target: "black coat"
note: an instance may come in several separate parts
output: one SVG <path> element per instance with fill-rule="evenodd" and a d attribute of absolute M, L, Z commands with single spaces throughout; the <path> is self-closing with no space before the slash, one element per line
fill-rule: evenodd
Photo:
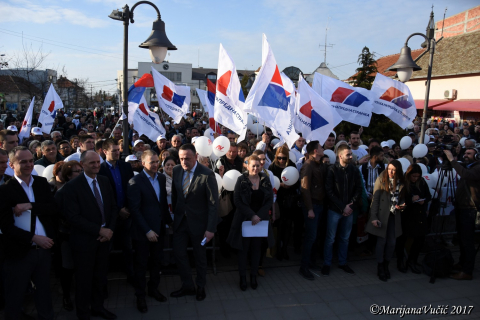
<path fill-rule="evenodd" d="M 52 164 L 54 164 L 60 161 L 63 161 L 64 159 L 65 158 L 58 153 L 57 152 L 56 158 L 54 163 L 50 162 L 45 156 L 42 156 L 39 160 L 35 161 L 35 165 L 41 165 L 45 167 L 45 168 Z"/>
<path fill-rule="evenodd" d="M 132 240 L 148 241 L 146 235 L 151 229 L 160 236 L 163 236 L 166 224 L 170 224 L 172 221 L 169 211 L 167 200 L 166 179 L 163 174 L 158 174 L 158 181 L 160 188 L 160 202 L 147 176 L 144 171 L 130 179 L 128 188 L 129 210 L 133 221 L 131 231 Z"/>
<path fill-rule="evenodd" d="M 121 177 L 124 194 L 124 206 L 128 208 L 128 200 L 127 193 L 129 182 L 134 176 L 133 170 L 130 163 L 120 160 L 118 160 L 116 164 L 119 168 Z M 108 178 L 116 199 L 117 195 L 116 191 L 115 182 L 112 175 L 108 164 L 104 161 L 100 166 L 100 170 L 98 174 L 104 176 Z M 122 208 L 117 208 L 120 209 Z"/>
<path fill-rule="evenodd" d="M 248 172 L 244 172 L 237 180 L 234 191 L 234 201 L 236 206 L 236 210 L 233 219 L 227 242 L 233 248 L 240 250 L 242 250 L 242 223 L 245 221 L 250 221 L 255 214 L 263 221 L 269 221 L 269 211 L 273 204 L 273 190 L 269 178 L 263 172 L 259 173 L 260 179 L 260 184 L 259 188 L 264 194 L 262 206 L 258 212 L 254 212 L 250 207 L 252 191 L 252 184 L 248 177 Z M 275 242 L 271 224 L 269 224 L 268 241 L 269 247 L 273 247 Z"/>
<path fill-rule="evenodd" d="M 347 204 L 353 202 L 352 209 L 355 210 L 358 206 L 361 200 L 363 184 L 361 178 L 358 168 L 351 164 L 344 168 L 338 162 L 328 167 L 327 171 L 326 186 L 326 194 L 329 201 L 328 206 L 329 209 L 341 214 L 345 208 Z"/>
<path fill-rule="evenodd" d="M 98 240 L 99 234 L 102 224 L 102 217 L 100 209 L 84 174 L 80 174 L 79 176 L 70 181 L 62 188 L 64 192 L 64 214 L 67 221 L 71 228 L 70 241 L 73 250 L 78 251 L 88 251 L 95 247 Z M 97 179 L 103 201 L 105 221 L 105 227 L 114 231 L 118 212 L 114 193 L 107 178 L 98 174 Z"/>
<path fill-rule="evenodd" d="M 34 231 L 26 231 L 15 226 L 12 210 L 17 204 L 30 202 L 27 195 L 22 187 L 15 178 L 11 178 L 4 184 L 0 188 L 0 229 L 2 230 L 5 250 L 5 256 L 22 258 L 31 248 Z M 54 220 L 58 214 L 56 203 L 51 193 L 49 184 L 45 178 L 37 176 L 32 177 L 34 180 L 32 186 L 34 194 L 35 200 L 32 204 L 31 214 L 38 217 L 44 228 L 47 237 L 54 239 L 56 235 Z"/>
<path fill-rule="evenodd" d="M 418 187 L 414 184 L 410 183 L 408 190 L 405 195 L 405 200 L 406 206 L 404 210 L 401 214 L 403 235 L 414 237 L 425 235 L 428 232 L 427 223 L 427 216 L 426 212 L 428 207 L 428 204 L 431 200 L 431 196 L 430 189 L 423 177 L 419 177 Z M 412 196 L 418 195 L 421 199 L 425 199 L 423 205 L 412 202 Z"/>

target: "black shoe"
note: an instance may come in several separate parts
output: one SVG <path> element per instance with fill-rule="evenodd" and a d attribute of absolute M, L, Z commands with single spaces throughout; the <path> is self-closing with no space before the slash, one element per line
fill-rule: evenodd
<path fill-rule="evenodd" d="M 283 252 L 283 258 L 288 261 L 289 259 L 289 257 L 288 252 L 286 247 L 282 250 Z"/>
<path fill-rule="evenodd" d="M 313 274 L 311 273 L 309 269 L 300 267 L 299 272 L 305 279 L 310 280 L 315 280 L 315 278 Z"/>
<path fill-rule="evenodd" d="M 385 260 L 384 261 L 383 263 L 385 275 L 388 280 L 389 278 L 390 280 L 391 276 L 389 269 L 389 261 Z"/>
<path fill-rule="evenodd" d="M 198 287 L 196 291 L 196 300 L 199 301 L 203 301 L 206 297 L 205 289 L 202 287 Z"/>
<path fill-rule="evenodd" d="M 355 273 L 347 264 L 343 265 L 339 265 L 339 268 L 343 270 L 346 273 L 352 275 L 356 274 Z"/>
<path fill-rule="evenodd" d="M 141 298 L 137 297 L 137 309 L 142 313 L 146 313 L 148 310 L 147 304 L 145 298 Z"/>
<path fill-rule="evenodd" d="M 318 265 L 316 264 L 313 264 L 309 265 L 308 269 L 311 270 L 316 271 L 320 271 L 321 269 L 322 268 Z"/>
<path fill-rule="evenodd" d="M 420 274 L 422 273 L 422 269 L 420 267 L 417 263 L 412 261 L 408 261 L 407 263 L 407 267 L 410 268 L 411 271 L 416 274 Z"/>
<path fill-rule="evenodd" d="M 127 283 L 133 287 L 134 289 L 136 286 L 136 281 L 134 276 L 127 276 Z"/>
<path fill-rule="evenodd" d="M 104 308 L 103 308 L 99 310 L 92 310 L 91 313 L 92 317 L 100 317 L 104 319 L 117 319 L 117 316 L 111 312 Z"/>
<path fill-rule="evenodd" d="M 330 272 L 330 266 L 325 265 L 324 264 L 321 270 L 322 277 L 323 276 L 329 276 Z"/>
<path fill-rule="evenodd" d="M 406 267 L 403 259 L 397 259 L 397 269 L 402 273 L 407 273 L 408 270 L 407 267 Z"/>
<path fill-rule="evenodd" d="M 186 289 L 182 287 L 178 290 L 171 293 L 170 296 L 170 297 L 177 298 L 189 295 L 191 296 L 196 295 L 196 291 L 195 288 L 191 289 Z"/>
<path fill-rule="evenodd" d="M 247 287 L 247 283 L 246 276 L 240 276 L 240 288 L 242 291 L 246 291 Z"/>
<path fill-rule="evenodd" d="M 63 307 L 66 311 L 70 312 L 74 310 L 74 307 L 72 302 L 70 298 L 63 298 Z"/>
<path fill-rule="evenodd" d="M 154 289 L 156 290 L 149 290 L 148 295 L 156 300 L 160 302 L 164 302 L 167 301 L 167 298 L 162 294 L 157 290 L 159 289 Z"/>
<path fill-rule="evenodd" d="M 254 290 L 256 290 L 258 286 L 257 279 L 256 281 L 256 276 L 254 275 L 250 275 L 250 280 L 251 288 Z"/>
<path fill-rule="evenodd" d="M 284 260 L 283 259 L 283 250 L 281 248 L 277 247 L 276 258 L 280 261 Z"/>
<path fill-rule="evenodd" d="M 387 278 L 385 274 L 385 269 L 383 263 L 378 263 L 377 272 L 377 274 L 380 280 L 386 282 L 387 280 Z"/>

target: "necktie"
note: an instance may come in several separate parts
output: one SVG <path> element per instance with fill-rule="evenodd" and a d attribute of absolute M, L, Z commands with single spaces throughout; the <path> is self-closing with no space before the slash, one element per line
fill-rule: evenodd
<path fill-rule="evenodd" d="M 183 182 L 183 192 L 185 198 L 188 192 L 188 189 L 190 185 L 190 177 L 191 171 L 187 171 L 186 177 L 185 178 Z"/>
<path fill-rule="evenodd" d="M 102 225 L 106 224 L 105 223 L 104 209 L 102 200 L 98 189 L 96 185 L 97 180 L 93 180 L 93 187 L 94 193 L 96 200 L 101 212 L 102 218 Z"/>

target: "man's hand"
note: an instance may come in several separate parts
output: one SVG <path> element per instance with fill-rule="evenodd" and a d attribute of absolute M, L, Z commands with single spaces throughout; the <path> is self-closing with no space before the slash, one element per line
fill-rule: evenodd
<path fill-rule="evenodd" d="M 368 155 L 363 156 L 360 160 L 358 160 L 359 165 L 361 165 L 368 162 L 370 160 L 370 156 Z"/>
<path fill-rule="evenodd" d="M 39 235 L 34 235 L 32 238 L 32 242 L 33 242 L 39 246 L 44 249 L 49 249 L 53 246 L 54 242 L 53 240 L 45 236 Z"/>
<path fill-rule="evenodd" d="M 372 223 L 373 226 L 376 227 L 380 227 L 379 223 L 381 222 L 378 220 L 373 220 Z"/>
<path fill-rule="evenodd" d="M 219 174 L 223 179 L 224 172 L 225 174 L 225 169 L 223 165 L 219 168 Z"/>
<path fill-rule="evenodd" d="M 450 150 L 444 150 L 444 152 L 447 158 L 450 162 L 454 160 L 454 158 Z"/>
<path fill-rule="evenodd" d="M 315 214 L 313 210 L 313 209 L 309 210 L 308 211 L 308 217 L 309 219 L 313 219 L 315 218 Z"/>
<path fill-rule="evenodd" d="M 260 217 L 259 217 L 256 215 L 254 215 L 251 220 L 252 221 L 252 225 L 256 225 L 257 224 L 261 221 Z"/>
<path fill-rule="evenodd" d="M 106 239 L 106 241 L 110 241 L 113 235 L 113 231 L 111 229 L 102 227 L 100 230 L 99 235 L 100 235 L 98 239 L 96 239 L 102 241 L 100 242 L 105 242 L 100 240 L 102 237 Z"/>
<path fill-rule="evenodd" d="M 152 242 L 158 242 L 158 236 L 159 238 L 158 234 L 157 234 L 152 230 L 150 230 L 146 235 L 149 241 Z"/>
<path fill-rule="evenodd" d="M 125 219 L 126 219 L 130 216 L 130 212 L 129 212 L 128 208 L 124 207 L 121 210 L 120 208 L 119 214 L 120 218 Z"/>
<path fill-rule="evenodd" d="M 207 243 L 214 237 L 214 233 L 207 231 L 205 231 L 204 237 L 208 238 L 207 239 L 206 242 Z"/>
<path fill-rule="evenodd" d="M 270 141 L 270 138 L 268 134 L 264 133 L 262 135 L 262 142 L 263 142 L 268 145 Z"/>
<path fill-rule="evenodd" d="M 353 211 L 353 210 L 350 206 L 354 203 L 352 202 L 349 204 L 347 204 L 343 211 L 343 216 L 349 216 Z"/>
<path fill-rule="evenodd" d="M 14 213 L 16 217 L 18 217 L 22 215 L 22 212 L 33 209 L 32 208 L 32 204 L 30 203 L 20 203 L 22 204 L 17 204 L 14 208 Z"/>
<path fill-rule="evenodd" d="M 361 135 L 362 134 L 364 130 L 363 126 L 361 126 L 358 131 L 358 134 Z"/>

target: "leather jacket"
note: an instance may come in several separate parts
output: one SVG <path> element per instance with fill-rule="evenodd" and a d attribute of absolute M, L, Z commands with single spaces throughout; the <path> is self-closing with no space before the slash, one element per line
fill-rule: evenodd
<path fill-rule="evenodd" d="M 354 210 L 358 205 L 357 203 L 361 200 L 362 190 L 363 187 L 359 170 L 356 166 L 349 164 L 345 167 L 342 167 L 338 162 L 328 167 L 325 187 L 328 200 L 328 208 L 333 211 L 342 214 L 347 204 L 352 203 L 354 204 L 350 207 Z"/>

